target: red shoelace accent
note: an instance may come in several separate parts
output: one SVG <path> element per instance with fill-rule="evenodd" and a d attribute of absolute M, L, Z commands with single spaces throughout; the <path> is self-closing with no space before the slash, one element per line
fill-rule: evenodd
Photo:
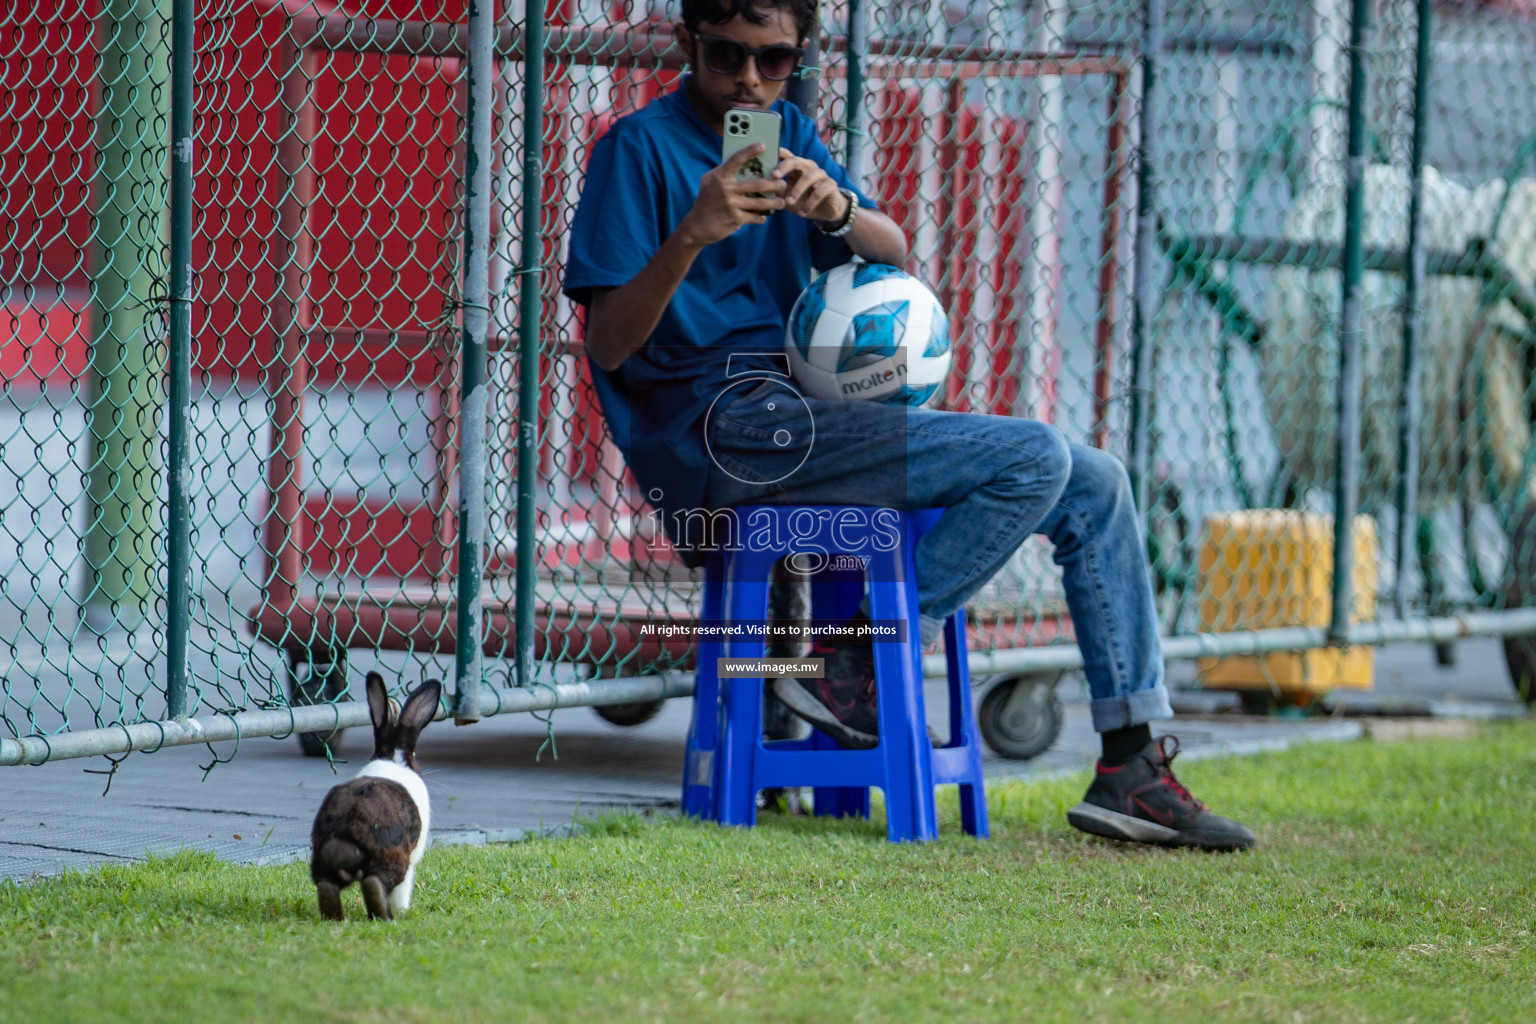
<path fill-rule="evenodd" d="M 858 703 L 854 700 L 841 700 L 833 687 L 823 680 L 821 684 L 821 690 L 823 697 L 823 702 L 841 718 L 845 717 Z"/>
<path fill-rule="evenodd" d="M 1157 766 L 1167 785 L 1175 791 L 1181 799 L 1200 810 L 1206 810 L 1205 805 L 1188 790 L 1177 778 L 1171 768 L 1171 763 L 1180 751 L 1180 743 L 1176 736 L 1166 735 L 1159 738 L 1158 747 L 1162 762 Z M 1170 750 L 1169 741 L 1172 741 Z"/>

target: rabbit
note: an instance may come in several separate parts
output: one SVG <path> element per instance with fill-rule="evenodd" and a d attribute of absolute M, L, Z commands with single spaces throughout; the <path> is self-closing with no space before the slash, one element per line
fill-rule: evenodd
<path fill-rule="evenodd" d="M 311 871 L 322 918 L 344 920 L 340 891 L 359 880 L 369 918 L 392 920 L 395 913 L 409 909 L 416 868 L 427 845 L 430 825 L 429 797 L 414 756 L 419 733 L 437 715 L 442 683 L 434 679 L 414 689 L 401 709 L 388 697 L 383 678 L 375 671 L 366 677 L 367 698 L 375 736 L 374 756 L 352 780 L 333 787 L 323 800 L 313 824 Z"/>

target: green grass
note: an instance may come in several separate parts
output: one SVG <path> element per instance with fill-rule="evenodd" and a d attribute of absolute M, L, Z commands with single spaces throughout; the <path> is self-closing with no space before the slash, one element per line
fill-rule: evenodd
<path fill-rule="evenodd" d="M 1269 756 L 1188 763 L 1180 776 L 1214 806 L 1254 825 L 1261 845 L 1243 856 L 1132 848 L 1078 836 L 1062 814 L 1080 796 L 1083 779 L 991 788 L 993 840 L 979 843 L 960 836 L 951 800 L 938 844 L 891 846 L 871 823 L 772 820 L 749 832 L 684 822 L 607 818 L 579 838 L 429 852 L 411 912 L 395 925 L 369 925 L 352 888 L 345 926 L 319 922 L 305 865 L 240 869 L 195 853 L 23 885 L 0 885 L 0 1018 L 7 1020 L 569 1020 L 1330 1020 L 1511 1021 L 1536 1019 L 1536 722 L 1487 728 L 1472 740 L 1318 745 Z"/>

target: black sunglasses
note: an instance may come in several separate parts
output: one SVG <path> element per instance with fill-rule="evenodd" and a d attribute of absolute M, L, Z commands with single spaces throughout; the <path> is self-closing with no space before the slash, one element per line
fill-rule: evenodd
<path fill-rule="evenodd" d="M 707 69 L 715 74 L 732 75 L 740 71 L 749 55 L 755 59 L 758 72 L 765 80 L 782 81 L 791 77 L 804 52 L 801 48 L 780 44 L 752 48 L 727 37 L 701 36 L 696 37 L 702 49 L 702 62 Z"/>

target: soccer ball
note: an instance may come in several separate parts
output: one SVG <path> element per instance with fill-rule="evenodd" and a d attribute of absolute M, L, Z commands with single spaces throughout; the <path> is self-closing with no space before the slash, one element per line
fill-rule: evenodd
<path fill-rule="evenodd" d="M 937 394 L 951 367 L 951 352 L 948 315 L 937 299 L 921 282 L 897 268 L 881 264 L 852 263 L 838 267 L 814 280 L 800 295 L 787 321 L 785 345 L 794 379 L 807 395 L 826 400 L 873 400 L 889 404 L 922 406 Z"/>

